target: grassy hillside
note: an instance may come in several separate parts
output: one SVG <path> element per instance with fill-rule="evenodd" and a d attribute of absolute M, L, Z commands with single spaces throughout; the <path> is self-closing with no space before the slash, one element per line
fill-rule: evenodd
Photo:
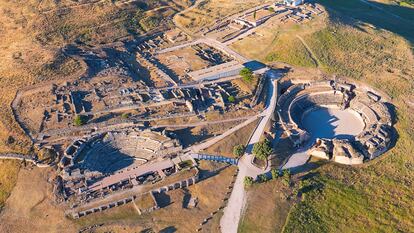
<path fill-rule="evenodd" d="M 278 37 L 274 42 L 279 45 L 274 48 L 271 53 L 266 56 L 266 61 L 280 61 L 285 63 L 292 64 L 303 67 L 315 67 L 318 65 L 316 60 L 312 58 L 311 54 L 302 43 L 299 38 L 292 38 L 289 36 L 283 35 Z M 290 51 L 287 54 L 286 51 Z"/>
<path fill-rule="evenodd" d="M 396 107 L 398 139 L 396 146 L 381 158 L 374 161 L 361 168 L 355 168 L 330 164 L 322 167 L 315 171 L 316 176 L 312 178 L 304 188 L 309 191 L 305 193 L 303 202 L 296 205 L 291 212 L 283 232 L 355 232 L 356 228 L 360 232 L 410 232 L 414 226 L 414 198 L 414 187 L 412 181 L 414 177 L 414 160 L 411 156 L 414 152 L 414 132 L 412 126 L 414 122 L 414 108 L 406 101 L 413 97 L 414 80 L 412 79 L 414 63 L 411 47 L 414 30 L 408 30 L 407 26 L 397 27 L 390 32 L 384 31 L 399 23 L 394 17 L 376 8 L 368 7 L 368 15 L 362 12 L 367 6 L 357 1 L 320 1 L 330 11 L 331 21 L 329 26 L 304 38 L 323 64 L 322 69 L 330 73 L 335 73 L 355 78 L 368 83 L 381 89 L 391 96 Z M 413 22 L 406 13 L 406 9 L 398 10 L 390 6 L 378 6 L 390 11 L 390 14 L 397 14 L 412 26 Z"/>
<path fill-rule="evenodd" d="M 292 189 L 288 188 L 282 181 L 282 179 L 276 179 L 263 183 L 255 184 L 247 190 L 248 195 L 247 200 L 248 205 L 246 209 L 243 217 L 240 222 L 238 231 L 241 233 L 249 233 L 253 232 L 257 233 L 276 232 L 280 232 L 283 227 L 290 209 L 294 202 L 294 199 L 289 198 L 292 194 Z"/>
<path fill-rule="evenodd" d="M 283 232 L 410 232 L 414 227 L 414 185 L 412 181 L 414 177 L 414 130 L 412 126 L 414 122 L 414 58 L 413 54 L 414 34 L 414 9 L 400 6 L 393 1 L 378 1 L 367 4 L 357 0 L 319 0 L 318 2 L 326 8 L 327 15 L 301 25 L 280 25 L 259 30 L 261 37 L 251 37 L 238 42 L 232 47 L 247 55 L 252 55 L 257 59 L 267 62 L 283 62 L 302 67 L 313 67 L 317 60 L 319 69 L 326 73 L 349 77 L 370 84 L 391 96 L 395 109 L 398 140 L 395 146 L 383 156 L 361 167 L 351 167 L 334 164 L 325 165 L 315 170 L 312 178 L 302 182 L 300 193 L 303 192 L 302 200 L 291 209 Z M 262 229 L 254 225 L 254 221 L 249 221 L 249 229 Z M 261 42 L 256 44 L 258 51 L 252 52 L 255 40 Z M 297 42 L 300 37 L 309 49 Z M 271 211 L 262 215 L 273 215 Z M 252 215 L 247 215 L 246 219 L 251 219 Z"/>
<path fill-rule="evenodd" d="M 399 136 L 396 146 L 386 155 L 362 168 L 354 168 L 330 164 L 315 171 L 316 175 L 306 186 L 310 191 L 305 194 L 304 201 L 293 208 L 285 228 L 284 232 L 313 232 L 314 227 L 322 228 L 324 232 L 334 232 L 339 230 L 343 232 L 355 232 L 356 228 L 360 232 L 410 232 L 414 226 L 414 202 L 413 198 L 414 192 L 412 181 L 414 177 L 414 160 L 411 156 L 414 152 L 414 132 L 412 126 L 414 122 L 413 110 L 399 101 L 398 121 L 396 126 Z M 322 187 L 318 189 L 312 189 L 317 186 Z M 313 222 L 309 219 L 319 219 Z M 304 211 L 309 215 L 303 216 Z"/>

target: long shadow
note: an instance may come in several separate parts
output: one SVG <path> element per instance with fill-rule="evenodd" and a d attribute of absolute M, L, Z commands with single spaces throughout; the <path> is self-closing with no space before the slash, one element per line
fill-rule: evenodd
<path fill-rule="evenodd" d="M 315 0 L 315 2 L 324 6 L 328 12 L 330 20 L 334 22 L 351 25 L 352 26 L 359 27 L 363 23 L 367 23 L 372 25 L 379 29 L 387 30 L 403 37 L 412 44 L 414 44 L 414 8 L 405 7 L 393 4 L 386 4 L 365 0 Z"/>
<path fill-rule="evenodd" d="M 300 178 L 305 184 L 297 191 L 299 191 L 299 195 L 301 195 L 314 191 L 323 189 L 325 185 L 322 182 L 318 181 L 317 176 L 321 175 L 320 174 L 319 172 L 308 172 L 310 173 L 306 174 Z"/>
<path fill-rule="evenodd" d="M 190 192 L 189 193 L 188 189 L 184 189 L 185 193 L 184 195 L 182 204 L 182 208 L 188 208 L 188 206 L 190 202 L 192 196 Z"/>
<path fill-rule="evenodd" d="M 87 65 L 87 71 L 83 78 L 87 78 L 87 79 L 95 76 L 100 72 L 106 68 L 108 68 L 104 66 L 106 65 L 104 61 L 105 58 L 100 57 L 96 54 L 91 51 L 84 51 L 76 46 L 72 44 L 70 44 L 63 48 L 62 50 L 66 55 L 71 56 L 79 56 L 84 60 Z"/>
<path fill-rule="evenodd" d="M 128 155 L 121 152 L 118 148 L 114 148 L 111 144 L 101 144 L 99 146 L 95 145 L 92 150 L 99 148 L 94 153 L 90 153 L 81 161 L 76 165 L 84 169 L 88 169 L 90 171 L 97 171 L 103 174 L 108 174 L 106 175 L 112 174 L 117 171 L 127 167 L 134 163 L 134 158 Z"/>
<path fill-rule="evenodd" d="M 338 134 L 335 130 L 339 127 L 335 123 L 340 119 L 328 111 L 330 110 L 325 108 L 321 108 L 316 111 L 311 112 L 306 115 L 302 121 L 302 126 L 306 130 L 311 133 L 312 140 L 316 140 L 316 138 L 327 138 L 348 139 L 353 140 L 355 135 L 347 134 Z"/>
<path fill-rule="evenodd" d="M 202 132 L 199 134 L 195 134 L 190 131 L 195 127 L 190 127 L 192 128 L 187 128 L 175 130 L 173 132 L 176 134 L 184 148 L 195 144 L 196 143 L 201 142 L 212 137 L 213 135 L 210 134 L 206 131 Z"/>
<path fill-rule="evenodd" d="M 232 165 L 226 165 L 222 167 L 215 170 L 208 170 L 200 169 L 199 167 L 200 173 L 199 172 L 200 176 L 200 180 L 204 180 L 205 179 L 210 178 L 217 175 L 222 171 L 224 170 L 230 166 Z"/>
<path fill-rule="evenodd" d="M 162 193 L 155 193 L 154 196 L 159 207 L 162 208 L 169 206 L 172 202 L 171 197 L 166 193 L 164 192 L 160 192 Z"/>
<path fill-rule="evenodd" d="M 173 226 L 168 226 L 170 227 L 167 227 L 159 231 L 159 233 L 172 233 L 177 232 L 177 228 Z"/>
<path fill-rule="evenodd" d="M 89 123 L 93 123 L 95 124 L 104 122 L 114 118 L 118 116 L 117 115 L 112 113 L 108 113 L 110 114 L 106 114 L 93 119 L 89 121 Z"/>

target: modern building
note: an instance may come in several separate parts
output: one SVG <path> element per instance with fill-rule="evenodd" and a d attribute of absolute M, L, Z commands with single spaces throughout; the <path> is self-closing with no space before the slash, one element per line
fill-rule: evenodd
<path fill-rule="evenodd" d="M 284 0 L 284 4 L 290 6 L 297 6 L 304 3 L 304 0 Z"/>
<path fill-rule="evenodd" d="M 193 80 L 197 81 L 208 80 L 212 80 L 226 77 L 238 75 L 241 69 L 243 69 L 245 66 L 236 61 L 233 61 L 225 63 L 195 71 L 187 73 Z"/>

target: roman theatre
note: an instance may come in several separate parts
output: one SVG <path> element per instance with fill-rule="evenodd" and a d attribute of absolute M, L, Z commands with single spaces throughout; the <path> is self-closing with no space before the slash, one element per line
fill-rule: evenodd
<path fill-rule="evenodd" d="M 281 126 L 293 142 L 296 147 L 309 148 L 307 153 L 312 156 L 345 164 L 359 164 L 372 159 L 382 154 L 390 147 L 392 136 L 392 118 L 387 106 L 386 98 L 368 86 L 333 81 L 301 83 L 284 85 L 282 94 L 279 98 L 277 112 Z"/>
<path fill-rule="evenodd" d="M 111 131 L 103 133 L 97 133 L 75 141 L 67 147 L 60 162 L 61 173 L 64 198 L 68 199 L 78 193 L 81 200 L 87 201 L 105 194 L 106 190 L 116 191 L 148 183 L 154 183 L 176 172 L 175 165 L 171 158 L 181 151 L 182 147 L 179 141 L 170 137 L 165 131 L 161 132 L 138 128 L 129 128 L 127 129 Z"/>

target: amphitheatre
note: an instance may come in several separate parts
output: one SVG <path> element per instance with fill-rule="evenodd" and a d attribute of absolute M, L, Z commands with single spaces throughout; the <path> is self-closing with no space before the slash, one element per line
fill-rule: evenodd
<path fill-rule="evenodd" d="M 308 153 L 313 156 L 345 164 L 359 164 L 379 156 L 387 151 L 392 141 L 392 120 L 387 105 L 387 100 L 371 88 L 363 85 L 331 81 L 327 81 L 295 84 L 288 87 L 285 93 L 281 95 L 278 101 L 278 115 L 282 126 L 297 147 L 311 145 L 313 146 Z"/>
<path fill-rule="evenodd" d="M 227 5 L 213 1 L 142 2 L 121 0 L 110 3 L 121 10 L 128 9 L 119 21 L 131 20 L 124 25 L 128 35 L 94 44 L 89 31 L 59 50 L 64 56 L 79 61 L 79 70 L 63 77 L 21 86 L 8 106 L 15 125 L 31 146 L 26 153 L 13 152 L 0 154 L 0 160 L 15 160 L 22 171 L 15 189 L 8 192 L 9 200 L 0 204 L 0 232 L 23 232 L 33 226 L 34 232 L 46 229 L 37 226 L 51 218 L 51 231 L 65 228 L 69 232 L 113 232 L 122 228 L 121 232 L 278 232 L 272 228 L 257 228 L 261 223 L 277 222 L 280 232 L 326 232 L 318 228 L 287 231 L 284 224 L 288 221 L 322 222 L 318 215 L 338 210 L 321 212 L 304 201 L 313 200 L 311 204 L 333 206 L 348 210 L 368 199 L 356 199 L 344 208 L 339 200 L 333 204 L 324 201 L 331 197 L 323 194 L 325 186 L 329 192 L 346 191 L 342 196 L 354 198 L 356 187 L 367 185 L 373 178 L 357 179 L 362 174 L 380 174 L 369 168 L 393 159 L 398 142 L 406 143 L 408 136 L 398 134 L 399 121 L 395 96 L 381 89 L 382 83 L 373 81 L 377 76 L 362 73 L 356 78 L 326 68 L 325 57 L 315 47 L 329 46 L 310 42 L 311 26 L 331 27 L 332 15 L 319 1 L 288 0 L 278 1 L 259 0 Z M 64 4 L 64 11 L 55 14 L 68 14 L 83 8 L 105 7 L 106 1 L 82 1 Z M 336 27 L 334 32 L 316 34 L 319 38 L 337 37 Z M 8 145 L 23 145 L 11 135 L 5 140 Z M 389 74 L 402 75 L 409 72 L 389 69 Z M 285 45 L 286 34 L 292 37 L 293 44 Z M 33 188 L 33 201 L 24 193 Z M 42 14 L 53 14 L 56 10 L 45 8 Z M 105 23 L 96 28 L 108 34 Z M 282 51 L 270 52 L 282 44 Z M 58 29 L 60 34 L 72 28 Z M 42 220 L 32 222 L 33 215 Z M 22 217 L 26 224 L 17 223 Z M 306 60 L 297 64 L 294 59 Z M 210 6 L 217 3 L 221 9 Z M 301 35 L 299 30 L 309 30 Z M 33 175 L 33 182 L 26 178 Z M 13 208 L 21 212 L 11 212 Z"/>

